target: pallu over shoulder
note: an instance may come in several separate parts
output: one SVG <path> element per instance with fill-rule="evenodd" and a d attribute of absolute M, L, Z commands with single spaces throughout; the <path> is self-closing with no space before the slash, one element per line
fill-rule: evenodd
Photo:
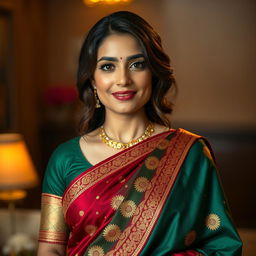
<path fill-rule="evenodd" d="M 152 232 L 156 224 L 188 151 L 191 146 L 199 137 L 181 129 L 173 130 L 156 135 L 101 162 L 80 175 L 72 182 L 66 190 L 63 196 L 63 210 L 65 219 L 70 228 L 70 235 L 68 245 L 68 255 L 140 255 Z"/>

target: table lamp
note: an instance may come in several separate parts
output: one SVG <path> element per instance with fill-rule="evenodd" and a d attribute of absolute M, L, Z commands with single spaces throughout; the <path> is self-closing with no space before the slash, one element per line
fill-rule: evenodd
<path fill-rule="evenodd" d="M 6 133 L 4 134 L 0 134 L 0 200 L 8 201 L 8 207 L 10 214 L 10 221 L 11 233 L 14 234 L 15 232 L 15 218 L 14 214 L 15 208 L 15 201 L 22 199 L 26 196 L 26 191 L 24 190 L 35 186 L 38 182 L 38 177 L 28 151 L 25 143 L 21 135 L 16 133 Z"/>

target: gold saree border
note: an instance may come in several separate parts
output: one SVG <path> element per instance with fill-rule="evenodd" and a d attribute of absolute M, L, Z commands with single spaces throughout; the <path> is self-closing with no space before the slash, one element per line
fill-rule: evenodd
<path fill-rule="evenodd" d="M 64 216 L 66 216 L 67 211 L 70 206 L 84 191 L 88 189 L 101 180 L 112 174 L 116 172 L 120 169 L 140 158 L 152 152 L 162 139 L 166 137 L 168 132 L 173 132 L 171 129 L 170 131 L 159 134 L 151 138 L 128 149 L 123 152 L 122 151 L 118 154 L 114 155 L 111 159 L 107 159 L 104 163 L 100 165 L 96 165 L 95 168 L 91 169 L 90 171 L 86 172 L 80 177 L 68 188 L 64 194 L 62 203 L 63 207 Z"/>
<path fill-rule="evenodd" d="M 42 193 L 41 210 L 42 211 L 41 215 L 41 219 L 39 235 L 39 241 L 42 242 L 51 243 L 66 244 L 68 237 L 68 229 L 64 219 L 62 207 L 62 197 L 46 193 Z"/>
<path fill-rule="evenodd" d="M 160 161 L 159 166 L 156 171 L 156 174 L 152 180 L 152 186 L 145 194 L 143 201 L 139 204 L 130 224 L 122 233 L 118 241 L 112 250 L 105 255 L 124 255 L 129 256 L 139 255 L 144 246 L 149 238 L 158 219 L 178 174 L 182 164 L 191 146 L 199 136 L 190 133 L 182 129 L 178 129 L 176 133 L 172 139 L 165 155 Z"/>

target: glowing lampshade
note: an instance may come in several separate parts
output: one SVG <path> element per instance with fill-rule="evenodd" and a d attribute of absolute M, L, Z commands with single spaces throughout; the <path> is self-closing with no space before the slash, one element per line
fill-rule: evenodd
<path fill-rule="evenodd" d="M 9 133 L 11 134 L 0 134 L 0 190 L 2 194 L 6 191 L 10 191 L 14 192 L 16 190 L 30 188 L 38 184 L 38 178 L 33 164 L 27 149 L 24 140 L 20 134 Z M 25 195 L 22 196 L 18 194 L 12 193 L 12 197 L 14 197 L 9 199 L 14 199 L 20 197 L 24 197 Z M 5 195 L 8 197 L 8 194 Z"/>

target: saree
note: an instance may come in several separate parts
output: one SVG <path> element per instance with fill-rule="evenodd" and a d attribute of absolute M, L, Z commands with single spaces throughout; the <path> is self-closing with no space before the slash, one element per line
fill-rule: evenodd
<path fill-rule="evenodd" d="M 67 186 L 62 196 L 58 196 L 46 193 L 42 195 L 42 208 L 43 213 L 39 241 L 66 244 L 68 255 L 74 256 L 87 255 L 91 256 L 112 255 L 171 255 L 176 256 L 215 255 L 241 255 L 241 241 L 234 227 L 220 183 L 212 153 L 206 140 L 182 129 L 179 129 L 161 133 L 116 154 L 81 173 Z M 56 219 L 55 223 L 49 219 Z"/>

